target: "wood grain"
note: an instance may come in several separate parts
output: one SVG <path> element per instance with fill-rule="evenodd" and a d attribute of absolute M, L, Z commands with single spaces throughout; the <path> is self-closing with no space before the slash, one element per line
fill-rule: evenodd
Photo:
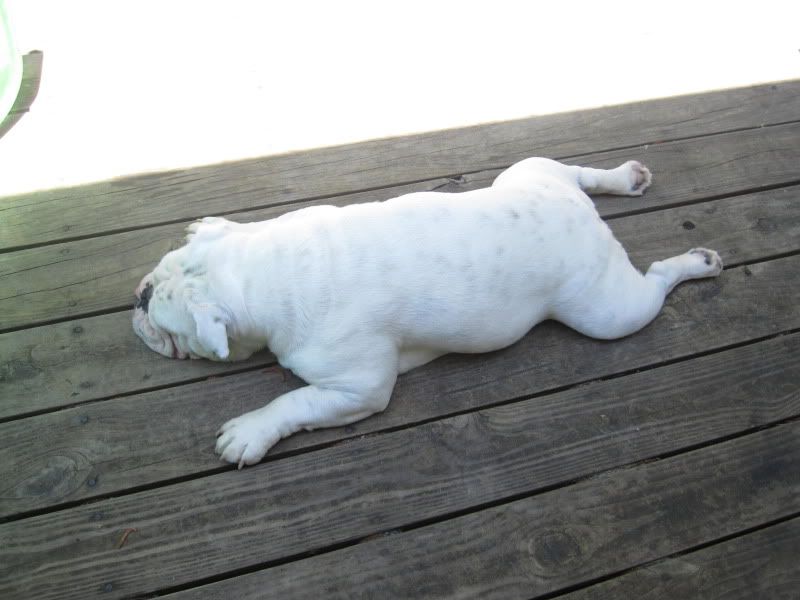
<path fill-rule="evenodd" d="M 663 141 L 797 120 L 800 109 L 800 81 L 780 83 L 589 110 L 376 141 L 171 172 L 149 174 L 85 186 L 10 197 L 0 200 L 0 242 L 5 249 L 34 243 L 51 242 L 173 221 L 341 194 L 490 169 L 502 168 L 527 156 L 568 157 L 602 150 L 651 144 Z"/>
<path fill-rule="evenodd" d="M 131 313 L 127 311 L 82 319 L 0 335 L 0 395 L 4 399 L 0 406 L 0 418 L 5 419 L 102 398 L 206 378 L 272 364 L 275 357 L 264 350 L 245 362 L 229 363 L 200 360 L 174 361 L 150 351 L 133 332 L 131 325 Z"/>
<path fill-rule="evenodd" d="M 0 405 L 1 419 L 153 387 L 168 385 L 270 363 L 275 358 L 266 352 L 245 363 L 223 364 L 200 361 L 174 362 L 149 351 L 132 332 L 129 312 L 124 312 L 34 328 L 0 335 L 0 394 L 5 399 Z M 610 222 L 612 229 L 628 250 L 634 264 L 644 270 L 654 260 L 682 252 L 691 247 L 706 246 L 718 250 L 728 267 L 800 249 L 800 202 L 796 201 L 797 188 L 787 188 L 617 219 Z M 629 200 L 617 200 L 618 205 L 625 205 Z"/>
<path fill-rule="evenodd" d="M 57 319 L 86 316 L 97 311 L 120 309 L 132 303 L 132 291 L 144 275 L 153 268 L 165 253 L 182 245 L 183 223 L 0 254 L 0 330 L 43 323 Z M 796 165 L 800 160 L 800 123 L 764 130 L 742 132 L 653 146 L 645 152 L 638 153 L 663 180 L 642 199 L 606 199 L 599 205 L 604 216 L 611 217 L 644 208 L 651 210 L 677 204 L 698 201 L 706 197 L 792 182 L 797 176 Z M 601 166 L 617 165 L 632 155 L 631 151 L 598 154 L 587 157 L 586 163 Z M 282 214 L 288 207 L 239 216 L 244 220 L 257 220 Z M 352 197 L 339 198 L 341 204 L 379 199 L 371 192 Z M 775 216 L 762 215 L 765 224 Z M 407 187 L 394 192 L 410 191 Z"/>
<path fill-rule="evenodd" d="M 682 408 L 641 398 L 641 411 L 604 407 L 601 397 L 578 411 L 577 422 L 557 406 L 543 423 L 535 400 L 458 417 L 293 457 L 240 472 L 234 471 L 0 526 L 0 594 L 16 598 L 119 598 L 143 594 L 353 540 L 569 482 L 614 467 L 713 439 L 727 430 L 726 419 L 690 419 Z M 391 540 L 389 547 L 359 546 L 334 556 L 336 568 L 304 567 L 283 579 L 271 576 L 263 593 L 309 594 L 323 583 L 329 597 L 376 584 L 387 598 L 393 589 L 420 598 L 457 592 L 465 596 L 511 598 L 524 590 L 528 597 L 649 561 L 793 513 L 800 489 L 800 472 L 794 467 L 800 458 L 800 424 L 794 422 L 665 460 L 596 477 L 564 489 L 447 521 Z M 635 405 L 636 391 L 619 381 L 623 396 Z M 117 548 L 121 533 L 135 527 L 124 548 Z"/>
<path fill-rule="evenodd" d="M 173 600 L 242 598 L 384 598 L 533 599 L 733 534 L 743 528 L 792 514 L 800 491 L 800 475 L 791 462 L 800 457 L 799 426 L 795 423 L 635 468 L 611 472 L 559 490 L 488 509 L 423 528 L 368 541 L 349 548 L 168 596 Z M 649 581 L 653 598 L 696 598 L 692 595 L 670 595 L 657 579 Z M 677 563 L 675 576 L 688 577 L 698 570 L 689 561 Z M 776 583 L 779 590 L 796 577 L 796 571 Z M 620 594 L 609 598 L 638 598 L 638 594 Z"/>
<path fill-rule="evenodd" d="M 133 291 L 143 276 L 155 266 L 164 254 L 183 245 L 186 225 L 190 222 L 176 224 L 17 251 L 0 255 L 0 330 L 67 317 L 78 317 L 102 310 L 120 309 L 133 304 Z M 239 215 L 241 222 L 275 217 L 291 210 L 285 206 Z M 345 204 L 375 200 L 371 193 L 352 195 L 323 202 L 330 204 Z M 418 191 L 419 186 L 403 186 L 399 192 Z"/>
<path fill-rule="evenodd" d="M 513 400 L 519 398 L 729 346 L 800 326 L 800 313 L 793 281 L 800 270 L 800 257 L 776 262 L 793 268 L 782 269 L 771 263 L 735 270 L 724 274 L 729 280 L 723 293 L 712 292 L 713 283 L 679 287 L 658 322 L 635 336 L 614 342 L 604 342 L 583 337 L 555 324 L 544 324 L 506 351 L 474 356 L 449 356 L 400 377 L 388 410 L 351 426 L 298 434 L 279 443 L 270 453 L 270 459 L 331 442 L 356 437 Z M 227 419 L 260 407 L 278 395 L 303 384 L 295 376 L 285 381 L 278 371 L 257 371 L 70 409 L 0 425 L 0 518 L 177 478 L 213 471 L 221 466 L 213 452 L 215 430 Z M 670 368 L 667 379 L 688 382 L 669 385 L 681 395 L 691 396 L 691 386 L 699 384 L 692 371 L 710 369 L 715 386 L 731 378 L 749 392 L 777 371 L 799 372 L 800 348 L 797 336 L 785 336 L 773 341 Z M 782 380 L 784 408 L 791 414 L 797 409 L 797 383 L 788 375 Z M 699 397 L 712 393 L 699 385 Z M 737 371 L 728 374 L 729 364 Z"/>
<path fill-rule="evenodd" d="M 792 597 L 797 587 L 797 517 L 800 506 L 800 308 L 799 81 L 518 121 L 138 177 L 0 200 L 0 322 L 0 438 L 0 598 L 129 598 L 168 594 L 179 598 L 426 597 L 532 598 L 573 592 L 574 598 L 701 597 L 719 598 Z M 212 456 L 213 430 L 223 421 L 302 383 L 267 367 L 274 358 L 265 352 L 242 364 L 167 360 L 147 350 L 131 332 L 128 310 L 133 285 L 179 238 L 187 219 L 221 211 L 240 221 L 267 218 L 308 204 L 365 202 L 423 189 L 458 191 L 487 186 L 502 167 L 528 155 L 569 156 L 572 163 L 606 167 L 637 157 L 654 169 L 655 184 L 644 198 L 596 198 L 597 206 L 639 266 L 700 244 L 720 250 L 728 268 L 720 278 L 680 285 L 654 323 L 632 337 L 612 342 L 593 341 L 554 323 L 543 323 L 512 348 L 480 356 L 450 355 L 401 377 L 387 411 L 351 426 L 300 434 L 278 444 L 263 463 L 238 473 Z"/>
<path fill-rule="evenodd" d="M 694 552 L 648 565 L 619 577 L 565 596 L 563 600 L 616 600 L 622 598 L 638 598 L 642 600 L 654 600 L 658 598 L 692 598 L 707 600 L 752 600 L 758 598 L 774 600 L 796 600 L 800 587 L 800 571 L 797 567 L 797 557 L 800 553 L 800 520 L 798 518 Z"/>

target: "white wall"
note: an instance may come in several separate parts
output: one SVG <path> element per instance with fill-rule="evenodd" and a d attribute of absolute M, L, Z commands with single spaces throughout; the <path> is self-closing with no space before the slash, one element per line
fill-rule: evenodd
<path fill-rule="evenodd" d="M 108 0 L 7 0 L 21 51 L 44 50 L 43 84 L 32 109 L 0 142 L 0 195 L 98 180 L 138 172 L 197 165 L 367 139 L 790 78 L 800 77 L 800 2 L 607 1 L 581 2 L 442 1 L 364 2 L 149 0 L 123 2 Z"/>

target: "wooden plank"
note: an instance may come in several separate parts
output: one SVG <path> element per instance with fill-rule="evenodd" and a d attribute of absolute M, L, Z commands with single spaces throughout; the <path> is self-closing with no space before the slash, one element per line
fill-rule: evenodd
<path fill-rule="evenodd" d="M 247 363 L 222 364 L 199 361 L 175 363 L 147 350 L 131 330 L 129 312 L 87 318 L 0 335 L 0 394 L 5 400 L 0 405 L 0 419 L 158 386 L 162 386 L 271 362 L 273 357 L 267 352 Z M 800 203 L 795 201 L 796 188 L 788 188 L 650 213 L 611 221 L 612 229 L 629 251 L 634 263 L 644 269 L 652 261 L 699 245 L 717 249 L 730 266 L 800 249 Z"/>
<path fill-rule="evenodd" d="M 543 422 L 537 399 L 357 441 L 271 463 L 69 509 L 0 526 L 0 595 L 17 598 L 119 598 L 146 594 L 422 522 L 584 478 L 619 465 L 631 463 L 714 439 L 727 430 L 727 419 L 694 419 L 674 403 L 650 403 L 620 380 L 615 403 L 596 402 L 583 407 L 553 406 Z M 392 539 L 393 569 L 384 575 L 402 582 L 472 582 L 483 593 L 521 581 L 528 592 L 535 586 L 542 591 L 628 567 L 791 514 L 799 496 L 800 423 L 796 422 L 637 468 L 595 477 L 561 491 L 445 522 L 417 536 Z M 339 554 L 336 569 L 304 569 L 303 590 L 311 590 L 315 574 L 335 591 L 332 579 L 363 575 L 364 586 L 370 581 L 370 560 L 386 556 L 369 547 L 349 564 Z M 132 528 L 136 530 L 120 548 L 121 535 Z M 778 391 L 772 402 L 781 407 L 784 395 Z M 520 550 L 527 549 L 526 560 L 519 560 Z M 483 587 L 475 580 L 488 575 Z"/>
<path fill-rule="evenodd" d="M 769 191 L 691 205 L 608 221 L 617 238 L 629 252 L 632 262 L 644 272 L 652 262 L 693 247 L 708 247 L 718 251 L 728 267 L 794 251 L 800 248 L 800 187 L 788 187 Z"/>
<path fill-rule="evenodd" d="M 0 139 L 19 121 L 26 112 L 28 112 L 38 93 L 42 71 L 43 55 L 42 51 L 33 51 L 22 56 L 23 62 L 23 75 L 17 96 L 8 114 L 0 123 Z"/>
<path fill-rule="evenodd" d="M 595 579 L 792 514 L 800 494 L 800 474 L 792 462 L 800 457 L 800 425 L 793 423 L 662 461 L 616 471 L 546 494 L 514 502 L 405 533 L 400 533 L 323 555 L 167 596 L 174 600 L 240 598 L 353 598 L 428 598 L 531 599 Z M 650 580 L 644 598 L 694 598 L 699 596 L 667 593 L 658 580 Z M 681 578 L 693 570 L 691 562 L 672 562 Z M 796 568 L 775 585 L 778 589 L 797 576 Z M 635 598 L 641 596 L 621 594 L 609 598 Z M 756 594 L 748 598 L 770 598 L 774 596 Z M 784 565 L 796 556 L 783 556 Z M 785 545 L 796 547 L 796 538 Z"/>
<path fill-rule="evenodd" d="M 0 255 L 0 289 L 5 290 L 0 298 L 1 330 L 44 323 L 52 320 L 83 316 L 99 311 L 122 308 L 131 303 L 132 291 L 141 278 L 167 251 L 181 245 L 184 223 L 17 251 Z M 767 132 L 759 130 L 653 146 L 646 153 L 646 160 L 656 173 L 664 173 L 665 182 L 655 187 L 646 199 L 605 199 L 600 208 L 608 218 L 640 208 L 654 209 L 661 206 L 697 201 L 709 196 L 766 186 L 785 184 L 797 177 L 796 165 L 800 158 L 800 123 L 771 129 Z M 589 164 L 618 164 L 633 152 L 601 153 L 588 158 Z M 284 208 L 239 216 L 246 220 L 272 217 L 289 209 Z M 373 192 L 337 200 L 343 203 L 375 200 Z M 774 219 L 774 213 L 763 217 L 767 221 Z"/>
<path fill-rule="evenodd" d="M 25 586 L 44 595 L 49 582 L 66 582 L 77 596 L 112 580 L 120 584 L 118 595 L 138 593 L 291 555 L 460 510 L 569 481 L 599 471 L 668 452 L 798 414 L 797 369 L 769 369 L 736 388 L 714 375 L 703 385 L 704 361 L 685 372 L 685 378 L 711 396 L 668 392 L 681 380 L 668 377 L 647 383 L 648 374 L 601 383 L 598 388 L 577 388 L 564 395 L 538 398 L 352 442 L 267 463 L 241 472 L 231 471 L 193 481 L 32 518 L 0 527 L 0 538 L 7 540 L 0 562 L 34 573 L 49 573 L 42 581 L 26 579 Z M 129 526 L 139 529 L 139 542 L 120 555 L 112 550 L 120 531 Z M 26 554 L 25 565 L 12 556 L 19 547 L 40 549 Z M 202 573 L 191 570 L 203 555 Z M 21 573 L 13 568 L 8 577 L 15 580 Z"/>
<path fill-rule="evenodd" d="M 239 371 L 274 363 L 274 356 L 265 350 L 248 360 L 236 363 L 224 363 L 201 360 L 175 362 L 150 351 L 133 333 L 131 326 L 131 313 L 127 311 L 50 325 L 18 332 L 0 335 L 0 376 L 0 420 L 111 396 Z"/>
<path fill-rule="evenodd" d="M 800 519 L 796 518 L 701 550 L 645 566 L 622 576 L 565 596 L 563 600 L 614 600 L 622 598 L 700 598 L 707 600 L 752 600 L 758 598 L 774 600 L 796 600 L 800 587 L 800 572 L 796 560 L 800 553 Z"/>
<path fill-rule="evenodd" d="M 122 492 L 129 488 L 156 484 L 176 478 L 215 471 L 220 466 L 213 452 L 216 428 L 230 417 L 262 406 L 265 401 L 302 384 L 296 377 L 284 382 L 278 372 L 257 372 L 93 404 L 0 425 L 0 519 L 69 502 Z M 387 411 L 348 428 L 337 428 L 296 435 L 280 443 L 270 453 L 270 460 L 319 445 L 446 416 L 585 381 L 591 377 L 607 377 L 626 369 L 641 368 L 658 359 L 679 357 L 681 352 L 706 351 L 722 341 L 718 332 L 705 330 L 703 339 L 709 346 L 700 346 L 697 339 L 664 348 L 663 336 L 656 332 L 642 342 L 623 341 L 640 348 L 636 360 L 591 360 L 605 350 L 602 343 L 578 338 L 557 344 L 552 338 L 560 333 L 555 327 L 543 340 L 552 343 L 539 351 L 536 336 L 495 359 L 489 370 L 474 359 L 454 356 L 404 376 Z M 799 389 L 800 355 L 800 336 L 794 334 L 626 379 L 653 401 L 674 402 L 674 397 L 703 399 L 697 413 L 706 419 L 716 412 L 728 419 L 732 431 L 776 418 L 780 409 L 791 415 L 798 407 L 790 401 L 777 408 L 758 405 L 758 398 L 773 392 L 776 376 L 785 390 Z M 594 396 L 604 397 L 616 384 L 601 385 L 583 391 L 565 393 L 540 405 L 545 411 L 554 404 L 572 404 L 579 409 Z M 525 354 L 536 355 L 536 362 L 520 373 Z M 748 409 L 738 415 L 734 414 L 746 393 Z M 503 379 L 508 372 L 517 373 L 509 383 Z M 665 380 L 672 381 L 665 389 L 657 387 Z"/>
<path fill-rule="evenodd" d="M 149 174 L 80 187 L 10 197 L 0 201 L 0 243 L 6 248 L 56 241 L 172 221 L 250 209 L 488 169 L 501 168 L 530 155 L 565 157 L 598 151 L 797 120 L 800 109 L 800 81 L 772 84 L 479 126 L 310 151 L 164 173 Z M 120 223 L 120 211 L 127 217 Z"/>
<path fill-rule="evenodd" d="M 164 254 L 183 245 L 187 222 L 177 224 L 29 249 L 0 255 L 0 330 L 67 317 L 77 317 L 109 309 L 121 309 L 133 303 L 133 290 L 143 275 L 152 269 Z M 244 215 L 244 221 L 271 218 L 288 212 L 294 208 L 278 207 Z M 318 203 L 332 203 L 345 204 L 375 200 L 371 192 Z M 411 189 L 405 185 L 400 192 L 418 191 L 418 186 Z"/>

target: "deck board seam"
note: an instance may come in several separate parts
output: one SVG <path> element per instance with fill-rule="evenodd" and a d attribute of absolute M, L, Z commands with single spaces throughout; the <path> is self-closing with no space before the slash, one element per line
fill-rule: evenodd
<path fill-rule="evenodd" d="M 133 304 L 128 303 L 91 311 L 79 312 L 67 316 L 4 328 L 0 327 L 0 334 L 4 334 L 69 322 L 75 320 L 119 313 L 131 310 Z M 800 247 L 794 250 L 778 253 L 774 253 L 749 260 L 735 261 L 725 266 L 726 270 L 754 264 L 758 264 L 789 257 L 800 254 Z M 608 220 L 658 212 L 657 210 L 641 210 L 618 215 L 603 220 Z M 713 198 L 691 203 L 671 205 L 663 208 L 676 208 L 716 200 L 721 200 L 731 196 L 727 195 L 722 198 Z M 752 192 L 747 192 L 739 195 L 745 195 Z"/>
<path fill-rule="evenodd" d="M 0 327 L 12 349 L 0 375 L 11 394 L 1 417 L 12 484 L 0 525 L 10 542 L 5 586 L 15 595 L 137 598 L 222 597 L 239 592 L 256 599 L 271 588 L 311 597 L 315 586 L 346 598 L 365 583 L 377 596 L 415 589 L 450 595 L 507 594 L 532 600 L 572 600 L 634 587 L 645 597 L 671 588 L 669 577 L 681 577 L 683 587 L 758 592 L 791 589 L 800 512 L 794 468 L 800 424 L 797 367 L 800 320 L 793 283 L 800 271 L 800 175 L 795 168 L 800 128 L 795 80 L 778 95 L 775 84 L 741 96 L 698 105 L 667 102 L 656 112 L 599 111 L 593 120 L 560 118 L 561 127 L 478 126 L 470 136 L 457 129 L 407 137 L 258 159 L 147 175 L 85 185 L 8 199 L 11 248 L 0 249 L 1 262 L 23 274 L 7 278 L 16 297 Z M 416 191 L 460 192 L 483 186 L 529 150 L 602 169 L 636 157 L 663 173 L 651 194 L 640 200 L 599 196 L 595 204 L 638 268 L 701 244 L 721 250 L 728 274 L 716 282 L 692 283 L 671 299 L 658 325 L 627 345 L 594 345 L 551 323 L 529 335 L 516 350 L 476 364 L 458 356 L 407 377 L 395 398 L 406 402 L 372 423 L 310 436 L 277 446 L 253 472 L 239 473 L 213 455 L 213 427 L 231 396 L 248 407 L 303 382 L 259 373 L 277 362 L 269 351 L 243 363 L 191 366 L 157 362 L 130 332 L 129 288 L 143 265 L 182 243 L 182 229 L 198 211 L 252 221 L 317 204 L 355 204 Z M 772 583 L 749 566 L 759 561 L 784 576 Z M 96 276 L 66 295 L 62 283 Z M 709 557 L 726 562 L 727 570 L 705 570 Z M 440 560 L 452 569 L 437 582 Z M 466 165 L 475 170 L 434 176 Z M 683 567 L 699 568 L 693 581 Z M 25 291 L 52 286 L 60 292 Z M 549 527 L 561 535 L 543 538 Z"/>
<path fill-rule="evenodd" d="M 528 600 L 552 600 L 617 578 L 631 573 L 657 565 L 663 562 L 690 555 L 696 552 L 774 527 L 791 521 L 800 519 L 800 511 L 771 520 L 761 524 L 743 529 L 685 549 L 617 571 L 590 580 L 567 586 L 557 590 L 529 598 Z"/>
<path fill-rule="evenodd" d="M 475 407 L 389 427 L 377 431 L 349 436 L 283 452 L 276 456 L 267 455 L 262 462 L 274 462 L 302 454 L 322 451 L 360 439 L 365 439 L 407 430 L 460 416 L 479 412 L 564 392 L 585 386 L 620 379 L 634 374 L 643 373 L 708 356 L 765 342 L 785 336 L 800 334 L 800 327 L 766 336 L 659 362 L 569 384 Z M 65 502 L 0 518 L 0 525 L 99 502 L 110 499 L 170 486 L 215 475 L 233 469 L 232 465 L 222 465 L 215 468 L 127 488 L 78 500 Z M 647 462 L 653 462 L 768 429 L 800 419 L 798 414 L 746 429 L 679 449 L 581 477 L 576 479 L 581 481 L 612 471 L 634 467 Z M 42 414 L 57 412 L 78 406 L 84 406 L 109 400 L 105 398 L 91 401 L 23 417 L 7 419 L 3 422 L 13 421 Z M 113 398 L 128 397 L 144 392 L 142 390 L 114 396 Z M 555 484 L 552 489 L 572 485 L 576 480 L 565 484 Z M 255 367 L 246 371 L 258 370 L 263 367 Z M 544 493 L 548 489 L 532 494 Z"/>
<path fill-rule="evenodd" d="M 629 470 L 685 454 L 700 451 L 710 447 L 739 439 L 765 431 L 800 421 L 800 414 L 787 418 L 675 450 L 653 457 L 642 459 L 530 491 L 511 495 L 463 509 L 443 514 L 399 527 L 371 533 L 352 540 L 344 540 L 331 545 L 240 568 L 183 584 L 154 591 L 147 597 L 159 597 L 252 573 L 355 546 L 380 536 L 402 534 L 447 521 L 570 487 L 586 481 Z M 642 567 L 718 544 L 800 517 L 800 512 L 795 512 L 691 547 L 651 561 L 647 561 L 620 571 L 534 597 L 530 600 L 547 600 L 597 584 Z"/>
<path fill-rule="evenodd" d="M 466 170 L 455 173 L 443 174 L 388 184 L 354 189 L 328 194 L 313 195 L 305 197 L 224 211 L 215 211 L 215 216 L 227 217 L 235 214 L 290 206 L 303 203 L 334 199 L 344 196 L 367 193 L 443 179 L 450 179 L 508 168 L 510 164 L 500 164 L 473 170 Z M 722 136 L 735 133 L 763 130 L 790 125 L 800 124 L 800 119 L 771 124 L 740 128 L 710 133 L 633 144 L 553 157 L 560 161 L 571 161 L 589 156 L 666 144 Z M 149 229 L 156 227 L 183 223 L 187 224 L 206 215 L 199 214 L 194 216 L 171 220 L 163 220 L 135 226 L 116 228 L 89 234 L 65 237 L 45 242 L 25 244 L 0 248 L 0 255 L 17 251 L 96 238 L 106 237 L 111 235 Z M 800 180 L 793 180 L 788 182 L 753 188 L 749 191 L 739 191 L 718 195 L 719 199 L 731 195 L 749 193 L 797 185 Z M 675 207 L 683 204 L 661 206 L 657 209 Z M 699 201 L 717 199 L 717 197 L 709 197 Z M 10 206 L 0 210 L 9 210 L 16 207 Z M 639 213 L 631 212 L 621 216 Z M 651 212 L 643 209 L 640 213 Z"/>

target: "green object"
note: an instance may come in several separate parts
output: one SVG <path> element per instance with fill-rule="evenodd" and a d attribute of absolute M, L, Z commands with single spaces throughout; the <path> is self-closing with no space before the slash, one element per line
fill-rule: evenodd
<path fill-rule="evenodd" d="M 4 1 L 0 0 L 0 122 L 4 119 L 12 108 L 20 88 L 22 77 L 22 58 L 15 47 L 7 14 Z"/>

